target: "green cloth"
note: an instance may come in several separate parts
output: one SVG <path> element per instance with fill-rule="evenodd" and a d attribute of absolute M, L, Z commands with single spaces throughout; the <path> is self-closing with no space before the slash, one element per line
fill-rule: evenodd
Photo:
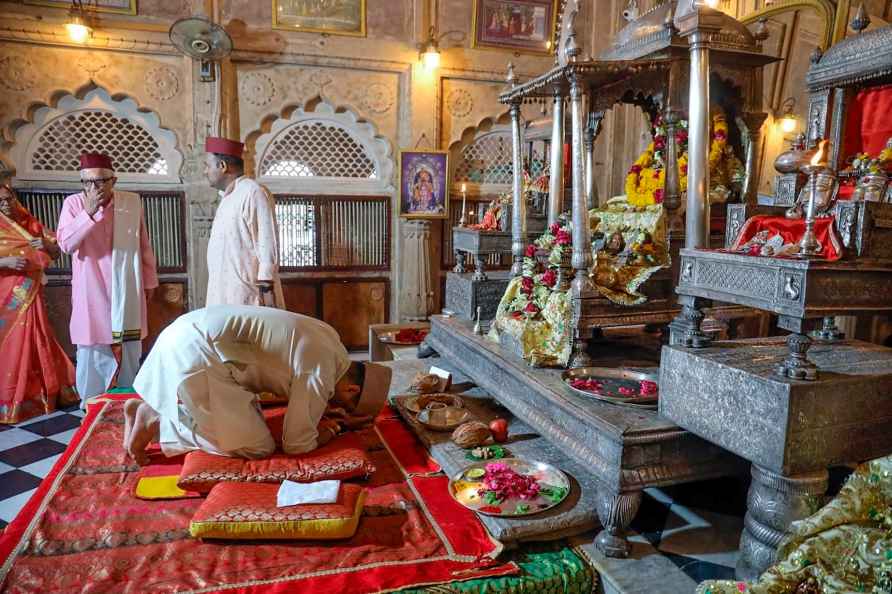
<path fill-rule="evenodd" d="M 521 545 L 518 549 L 505 553 L 499 560 L 516 562 L 522 570 L 519 574 L 512 576 L 477 579 L 399 591 L 408 594 L 499 594 L 504 593 L 519 594 L 523 593 L 538 594 L 587 594 L 592 592 L 597 581 L 596 572 L 586 560 L 564 541 L 544 543 L 532 543 Z"/>
<path fill-rule="evenodd" d="M 892 456 L 886 456 L 859 466 L 836 497 L 810 517 L 792 524 L 789 535 L 779 545 L 776 563 L 765 572 L 758 581 L 750 584 L 732 581 L 709 581 L 700 583 L 697 594 L 794 594 L 863 592 L 874 594 L 892 593 Z"/>

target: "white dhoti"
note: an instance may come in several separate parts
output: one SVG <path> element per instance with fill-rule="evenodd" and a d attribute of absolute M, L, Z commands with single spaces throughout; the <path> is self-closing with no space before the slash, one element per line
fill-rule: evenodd
<path fill-rule="evenodd" d="M 139 370 L 140 360 L 142 353 L 142 343 L 138 341 L 122 342 L 120 366 L 114 355 L 110 345 L 78 345 L 76 357 L 76 387 L 81 399 L 81 409 L 85 408 L 87 399 L 106 393 L 110 386 L 117 372 L 117 385 L 121 387 L 131 387 Z"/>

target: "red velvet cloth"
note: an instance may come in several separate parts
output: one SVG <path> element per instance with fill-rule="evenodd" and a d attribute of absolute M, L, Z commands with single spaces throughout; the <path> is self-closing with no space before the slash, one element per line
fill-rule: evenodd
<path fill-rule="evenodd" d="M 889 113 L 892 109 L 892 84 L 868 88 L 859 91 L 848 107 L 843 155 L 849 157 L 861 152 L 865 152 L 874 157 L 884 148 L 887 141 L 892 135 L 892 118 Z"/>
<path fill-rule="evenodd" d="M 344 541 L 258 542 L 247 544 L 202 542 L 189 536 L 188 525 L 201 503 L 200 499 L 141 501 L 132 494 L 140 469 L 128 461 L 122 449 L 123 401 L 133 395 L 113 395 L 91 405 L 80 429 L 28 503 L 0 536 L 0 578 L 4 592 L 118 592 L 123 593 L 200 591 L 233 594 L 283 594 L 297 592 L 346 592 L 364 594 L 492 576 L 517 574 L 517 565 L 494 561 L 502 547 L 492 540 L 474 513 L 455 503 L 448 494 L 448 476 L 408 477 L 400 471 L 390 453 L 398 448 L 373 427 L 358 431 L 378 470 L 366 486 L 365 510 L 355 536 Z M 423 456 L 424 447 L 417 441 L 410 445 Z"/>
<path fill-rule="evenodd" d="M 769 238 L 777 234 L 781 235 L 785 244 L 794 243 L 798 244 L 805 232 L 805 219 L 788 219 L 784 217 L 761 215 L 748 219 L 731 249 L 738 252 L 744 244 L 761 231 L 768 230 Z M 815 219 L 815 234 L 822 248 L 819 257 L 832 261 L 838 260 L 842 255 L 842 245 L 836 233 L 833 216 Z M 758 251 L 751 255 L 759 255 Z"/>

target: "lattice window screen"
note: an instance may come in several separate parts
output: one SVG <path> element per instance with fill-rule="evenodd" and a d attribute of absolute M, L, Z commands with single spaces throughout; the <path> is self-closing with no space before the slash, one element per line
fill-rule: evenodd
<path fill-rule="evenodd" d="M 319 268 L 388 269 L 390 264 L 389 201 L 387 197 L 364 198 L 360 197 L 313 197 L 278 195 L 276 199 L 276 210 L 279 233 L 280 267 L 287 269 Z"/>
<path fill-rule="evenodd" d="M 84 110 L 69 113 L 54 120 L 41 131 L 36 147 L 31 156 L 31 163 L 33 171 L 51 171 L 78 172 L 80 154 L 94 151 L 106 153 L 111 157 L 117 173 L 167 176 L 168 164 L 162 156 L 158 143 L 146 129 L 126 118 L 104 110 Z"/>
<path fill-rule="evenodd" d="M 186 267 L 183 211 L 182 206 L 183 194 L 179 192 L 152 192 L 141 194 L 147 230 L 156 258 L 158 270 L 162 272 L 184 272 Z M 19 198 L 25 207 L 48 229 L 56 231 L 64 200 L 71 192 L 18 191 Z M 51 266 L 50 271 L 58 273 L 71 273 L 71 257 L 64 253 Z"/>
<path fill-rule="evenodd" d="M 378 173 L 375 163 L 367 154 L 362 145 L 344 128 L 326 122 L 306 121 L 290 126 L 285 133 L 276 138 L 265 152 L 260 167 L 260 176 L 289 177 L 323 177 L 377 179 Z"/>
<path fill-rule="evenodd" d="M 477 139 L 462 149 L 459 162 L 455 169 L 454 182 L 464 182 L 511 185 L 512 181 L 512 147 L 510 134 L 501 132 L 488 134 Z"/>

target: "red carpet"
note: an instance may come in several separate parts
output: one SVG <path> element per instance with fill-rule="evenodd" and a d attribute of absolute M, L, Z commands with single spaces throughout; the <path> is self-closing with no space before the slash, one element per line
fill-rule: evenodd
<path fill-rule="evenodd" d="M 502 547 L 489 536 L 474 515 L 454 502 L 447 493 L 447 481 L 408 430 L 386 410 L 374 427 L 360 432 L 378 471 L 367 484 L 368 496 L 357 534 L 349 540 L 324 543 L 313 541 L 286 543 L 268 541 L 249 544 L 195 541 L 188 534 L 188 522 L 202 500 L 142 501 L 132 495 L 139 469 L 125 456 L 121 446 L 123 426 L 122 401 L 128 397 L 118 395 L 91 407 L 69 447 L 0 540 L 0 572 L 4 592 L 123 592 L 224 592 L 264 593 L 307 592 L 385 592 L 401 588 L 514 573 L 518 567 L 493 561 Z"/>

